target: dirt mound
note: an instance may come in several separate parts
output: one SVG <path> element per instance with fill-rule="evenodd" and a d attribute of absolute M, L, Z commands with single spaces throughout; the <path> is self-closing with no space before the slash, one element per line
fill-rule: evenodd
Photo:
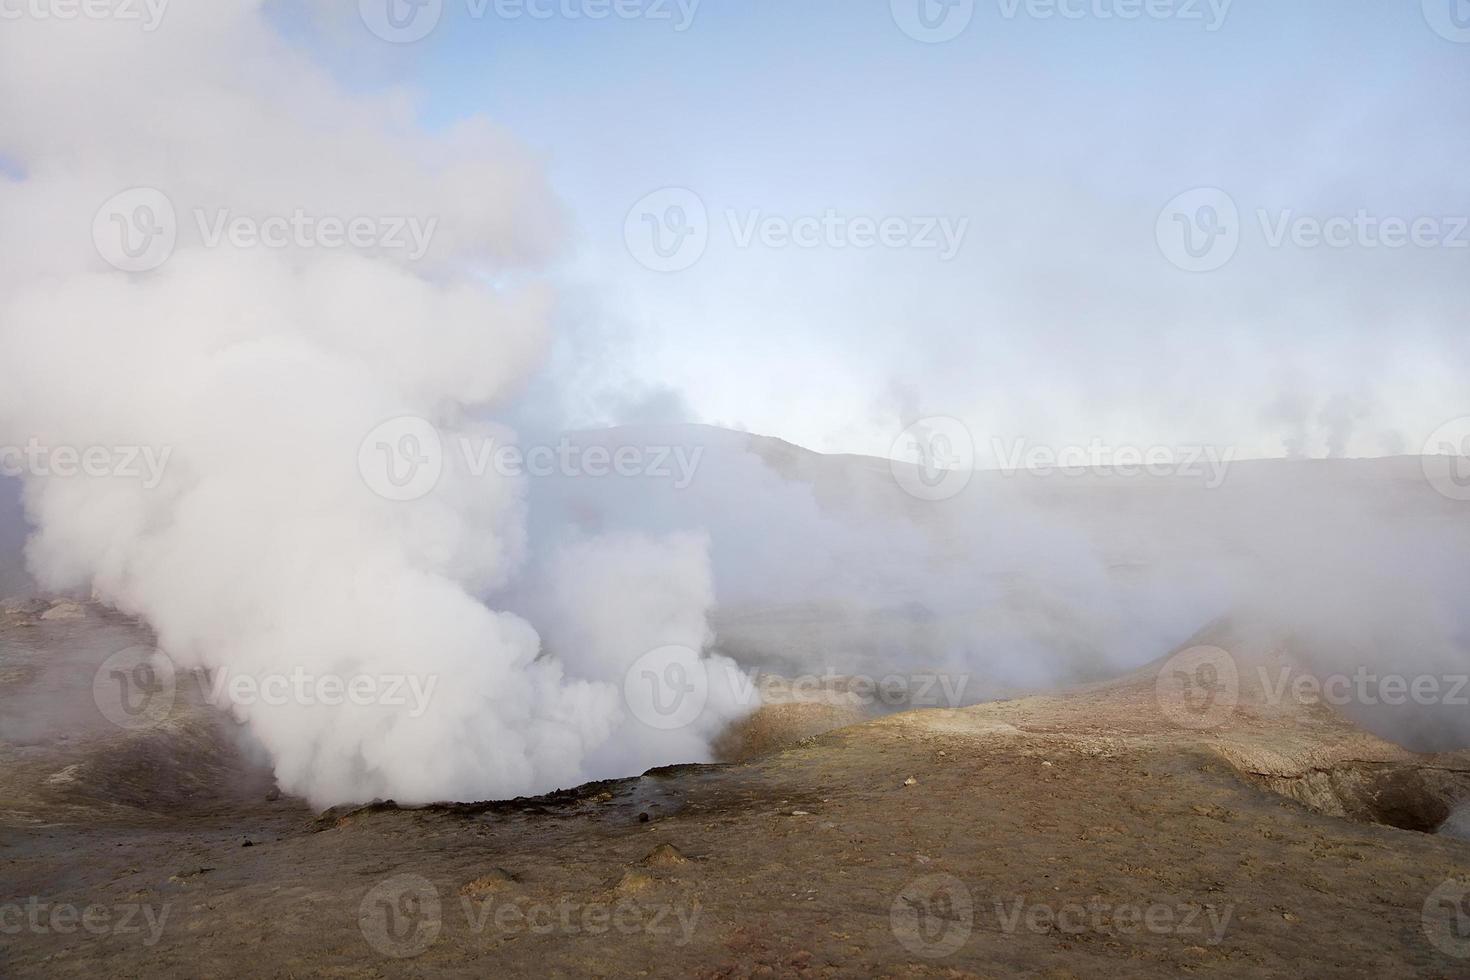
<path fill-rule="evenodd" d="M 854 707 L 820 702 L 793 702 L 764 705 L 748 716 L 734 723 L 721 734 L 713 745 L 715 757 L 722 761 L 745 761 L 798 745 L 805 740 L 835 729 L 861 722 L 870 716 Z"/>
<path fill-rule="evenodd" d="M 1313 692 L 1321 690 L 1320 679 L 1281 642 L 1220 621 L 1176 651 L 1122 677 L 1050 695 L 983 704 L 953 712 L 910 713 L 894 718 L 891 724 L 970 732 L 979 737 L 1043 736 L 1056 743 L 1098 755 L 1166 746 L 1183 751 L 1203 751 L 1223 759 L 1245 779 L 1324 814 L 1432 834 L 1470 795 L 1470 752 L 1418 753 L 1367 732 Z"/>

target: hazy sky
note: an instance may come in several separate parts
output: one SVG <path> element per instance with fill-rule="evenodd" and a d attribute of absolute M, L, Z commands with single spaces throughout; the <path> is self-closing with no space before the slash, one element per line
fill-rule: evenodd
<path fill-rule="evenodd" d="M 824 0 L 618 0 L 429 0 L 419 11 L 393 0 L 407 29 L 434 27 L 416 43 L 383 42 L 366 27 L 391 0 L 367 0 L 308 23 L 283 6 L 279 20 L 353 88 L 405 87 L 425 127 L 487 113 L 543 157 L 566 213 L 562 314 L 584 403 L 571 406 L 571 423 L 680 416 L 775 434 L 818 449 L 886 453 L 901 428 L 919 415 L 956 415 L 974 432 L 982 464 L 993 442 L 1224 445 L 1243 455 L 1418 452 L 1432 429 L 1470 411 L 1470 344 L 1465 329 L 1470 273 L 1470 11 L 1463 2 L 1120 0 L 871 2 Z M 593 398 L 600 374 L 628 391 L 612 400 Z M 891 244 L 860 244 L 887 218 Z M 656 229 L 670 258 L 649 250 Z"/>

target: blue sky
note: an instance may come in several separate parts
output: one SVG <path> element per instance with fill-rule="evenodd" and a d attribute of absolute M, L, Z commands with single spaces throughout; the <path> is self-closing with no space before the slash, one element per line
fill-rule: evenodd
<path fill-rule="evenodd" d="M 1470 46 L 1435 33 L 1436 0 L 1419 3 L 1153 0 L 1159 16 L 1118 19 L 1130 0 L 1065 0 L 1074 17 L 1032 15 L 1048 6 L 978 0 L 966 29 L 942 44 L 907 37 L 889 2 L 699 2 L 685 31 L 677 4 L 659 4 L 671 19 L 473 16 L 469 0 L 446 0 L 435 28 L 416 44 L 384 44 L 353 17 L 304 38 L 350 86 L 408 86 L 426 128 L 486 114 L 540 154 L 568 217 L 569 241 L 555 274 L 569 299 L 569 344 L 616 337 L 609 378 L 690 419 L 743 426 L 824 450 L 884 453 L 900 428 L 919 415 L 954 415 L 988 439 L 1233 444 L 1240 454 L 1415 451 L 1431 429 L 1465 412 L 1470 247 L 1271 246 L 1264 233 L 1275 222 L 1367 214 L 1372 220 L 1433 218 L 1447 240 L 1455 217 L 1470 214 Z M 831 211 L 841 218 L 966 221 L 965 235 L 950 260 L 920 248 L 741 246 L 736 225 L 760 216 L 789 223 Z M 1239 249 L 1224 267 L 1202 273 L 1179 269 L 1161 253 L 1155 221 L 1174 197 L 1193 188 L 1222 188 L 1240 211 Z M 624 218 L 643 195 L 669 186 L 694 191 L 707 212 L 708 246 L 690 267 L 662 273 L 641 266 L 626 241 Z M 585 406 L 571 408 L 570 422 L 614 421 Z M 597 0 L 556 0 L 580 12 Z"/>

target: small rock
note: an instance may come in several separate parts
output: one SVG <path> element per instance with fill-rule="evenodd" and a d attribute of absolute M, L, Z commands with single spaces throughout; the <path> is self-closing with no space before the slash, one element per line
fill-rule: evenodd
<path fill-rule="evenodd" d="M 910 776 L 904 780 L 903 785 L 908 786 L 916 785 L 918 781 L 915 777 Z"/>
<path fill-rule="evenodd" d="M 639 894 L 648 890 L 657 884 L 656 879 L 644 872 L 635 870 L 631 870 L 624 873 L 617 883 L 613 886 L 612 891 L 621 895 Z"/>
<path fill-rule="evenodd" d="M 207 874 L 215 870 L 211 867 L 201 867 L 191 870 L 181 871 L 171 876 L 169 880 L 172 882 L 180 882 Z"/>
<path fill-rule="evenodd" d="M 272 787 L 267 793 L 265 797 L 266 801 L 270 802 L 274 802 L 280 799 L 281 793 L 278 787 Z"/>
<path fill-rule="evenodd" d="M 253 842 L 247 839 L 241 844 L 242 848 L 249 848 L 254 846 Z"/>
<path fill-rule="evenodd" d="M 46 784 L 56 786 L 64 786 L 78 781 L 85 772 L 85 766 L 79 763 L 67 766 L 51 775 L 45 780 Z"/>
<path fill-rule="evenodd" d="M 47 609 L 48 604 L 44 599 L 32 598 L 11 598 L 0 601 L 0 615 L 7 619 L 18 621 L 25 621 L 41 615 Z"/>
<path fill-rule="evenodd" d="M 640 812 L 638 816 L 639 823 L 646 823 L 650 821 L 650 815 L 646 812 Z"/>
<path fill-rule="evenodd" d="M 640 861 L 642 865 L 650 867 L 671 867 L 689 863 L 689 859 L 671 844 L 665 843 L 659 845 Z"/>
<path fill-rule="evenodd" d="M 502 868 L 497 867 L 461 886 L 459 891 L 462 896 L 475 897 L 489 893 L 513 887 L 519 880 L 516 875 Z"/>
<path fill-rule="evenodd" d="M 50 621 L 72 621 L 84 619 L 86 614 L 85 608 L 82 604 L 72 601 L 61 601 L 54 604 L 39 617 L 43 620 Z"/>

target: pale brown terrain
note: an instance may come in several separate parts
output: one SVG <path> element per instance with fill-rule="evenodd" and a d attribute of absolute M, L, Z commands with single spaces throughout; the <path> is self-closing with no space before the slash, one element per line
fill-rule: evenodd
<path fill-rule="evenodd" d="M 1248 642 L 1225 625 L 1200 638 L 1239 664 L 1235 694 L 1210 701 L 1192 688 L 1200 653 L 1064 693 L 940 710 L 895 713 L 817 734 L 823 726 L 859 720 L 829 691 L 815 708 L 767 707 L 732 744 L 743 762 L 670 768 L 527 800 L 401 809 L 389 803 L 319 814 L 271 792 L 268 772 L 236 751 L 228 724 L 186 695 L 163 724 L 131 733 L 65 718 L 16 720 L 39 686 L 87 698 L 98 657 L 143 630 L 99 608 L 47 620 L 39 607 L 8 612 L 0 629 L 0 707 L 9 723 L 0 751 L 4 806 L 0 808 L 0 903 L 20 910 L 1 918 L 0 961 L 4 976 L 407 976 L 454 975 L 645 976 L 1458 977 L 1470 972 L 1470 922 L 1455 902 L 1470 881 L 1470 843 L 1431 832 L 1470 791 L 1470 755 L 1417 755 L 1356 729 L 1325 707 L 1273 701 L 1254 679 L 1256 664 L 1279 664 L 1290 652 Z M 50 909 L 92 910 L 92 931 Z"/>

